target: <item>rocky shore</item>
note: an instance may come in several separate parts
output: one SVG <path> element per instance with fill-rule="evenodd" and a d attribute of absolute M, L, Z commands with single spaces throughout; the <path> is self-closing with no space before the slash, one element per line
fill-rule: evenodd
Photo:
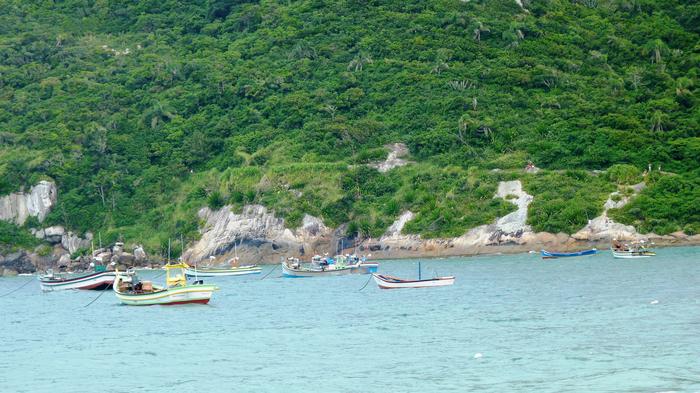
<path fill-rule="evenodd" d="M 525 192 L 519 180 L 500 182 L 495 198 L 502 198 L 516 205 L 517 210 L 496 220 L 492 224 L 476 227 L 457 238 L 424 239 L 420 236 L 402 234 L 403 226 L 415 216 L 411 211 L 404 211 L 380 239 L 366 239 L 359 241 L 344 236 L 345 227 L 329 228 L 319 218 L 307 215 L 299 228 L 286 228 L 283 220 L 261 205 L 246 205 L 240 213 L 234 213 L 228 205 L 214 212 L 208 208 L 200 209 L 199 216 L 205 223 L 201 230 L 202 237 L 184 253 L 184 259 L 191 263 L 222 263 L 234 257 L 234 248 L 243 261 L 254 263 L 277 263 L 280 258 L 291 256 L 304 258 L 316 254 L 343 252 L 355 252 L 379 259 L 455 256 L 525 252 L 543 249 L 570 251 L 594 247 L 607 250 L 613 238 L 624 240 L 648 239 L 658 246 L 691 245 L 700 244 L 700 235 L 689 236 L 680 232 L 669 235 L 639 234 L 634 227 L 617 223 L 607 216 L 607 209 L 622 207 L 633 196 L 623 197 L 614 191 L 605 204 L 604 212 L 575 234 L 536 232 L 527 224 L 528 207 L 534 198 Z M 643 188 L 643 184 L 632 186 L 637 194 Z"/>
<path fill-rule="evenodd" d="M 419 235 L 402 234 L 403 226 L 415 217 L 413 212 L 404 211 L 380 238 L 360 240 L 346 237 L 346 227 L 330 228 L 319 218 L 307 214 L 298 228 L 287 228 L 283 219 L 262 205 L 247 205 L 239 212 L 234 212 L 229 205 L 214 211 L 205 206 L 197 213 L 203 224 L 200 230 L 201 237 L 183 253 L 185 262 L 205 265 L 225 263 L 238 254 L 242 263 L 278 263 L 280 258 L 293 257 L 308 258 L 316 254 L 355 253 L 369 255 L 374 259 L 458 256 L 504 253 L 517 253 L 543 249 L 558 251 L 571 251 L 589 248 L 608 249 L 612 239 L 633 240 L 647 239 L 659 246 L 700 245 L 700 235 L 689 236 L 679 232 L 668 235 L 639 234 L 634 227 L 614 222 L 607 214 L 608 209 L 624 206 L 635 195 L 623 196 L 614 191 L 605 203 L 603 212 L 575 234 L 536 232 L 527 224 L 528 208 L 534 197 L 525 192 L 519 180 L 500 182 L 494 198 L 502 198 L 517 206 L 516 210 L 490 224 L 473 228 L 461 236 L 452 238 L 424 239 Z M 82 235 L 67 231 L 62 225 L 30 229 L 33 235 L 44 242 L 33 250 L 0 253 L 0 276 L 35 272 L 51 268 L 55 270 L 78 271 L 89 269 L 91 263 L 110 265 L 124 269 L 129 266 L 157 267 L 162 261 L 149 259 L 143 247 L 137 244 L 126 245 L 119 243 L 95 250 L 91 255 L 85 255 L 93 243 L 93 234 L 89 232 Z M 4 208 L 2 218 L 20 223 L 32 215 L 41 221 L 55 203 L 56 189 L 52 183 L 42 182 L 25 194 L 17 193 L 0 199 L 0 207 Z M 632 187 L 636 194 L 645 187 L 642 182 Z"/>

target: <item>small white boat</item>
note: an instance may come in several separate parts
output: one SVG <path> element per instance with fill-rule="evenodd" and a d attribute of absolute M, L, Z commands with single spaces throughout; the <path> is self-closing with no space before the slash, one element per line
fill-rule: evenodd
<path fill-rule="evenodd" d="M 614 249 L 612 249 L 612 253 L 614 258 L 621 259 L 628 259 L 647 258 L 655 256 L 656 254 L 655 252 L 647 250 L 643 251 L 617 251 Z"/>
<path fill-rule="evenodd" d="M 378 274 L 373 274 L 373 277 L 379 288 L 384 289 L 413 288 L 436 287 L 453 285 L 455 280 L 455 276 L 438 277 L 429 279 L 411 280 L 405 280 L 390 276 Z"/>
<path fill-rule="evenodd" d="M 54 274 L 52 270 L 49 270 L 46 275 L 39 276 L 40 286 L 43 291 L 52 291 L 76 289 L 83 290 L 103 290 L 111 288 L 116 278 L 116 273 L 113 271 L 107 271 L 102 268 L 95 272 L 74 276 L 59 276 Z"/>
<path fill-rule="evenodd" d="M 652 257 L 657 254 L 646 246 L 646 241 L 642 240 L 638 242 L 633 242 L 629 244 L 622 244 L 616 240 L 614 240 L 611 249 L 614 258 L 619 259 L 628 259 L 647 258 Z"/>
<path fill-rule="evenodd" d="M 130 269 L 127 273 L 117 273 L 117 277 L 114 283 L 114 291 L 116 296 L 122 304 L 137 306 L 160 305 L 175 305 L 193 303 L 207 304 L 214 291 L 219 290 L 217 286 L 204 284 L 200 281 L 188 285 L 184 271 L 187 265 L 183 263 L 177 264 L 168 264 L 164 266 L 166 270 L 166 287 L 155 286 L 149 281 L 139 281 L 134 270 Z"/>
<path fill-rule="evenodd" d="M 244 266 L 225 268 L 202 268 L 189 266 L 185 270 L 186 277 L 210 277 L 233 276 L 237 276 L 255 274 L 261 274 L 261 267 L 257 265 L 248 265 Z"/>
<path fill-rule="evenodd" d="M 421 279 L 421 262 L 418 262 L 418 280 L 410 280 L 402 279 L 390 276 L 373 273 L 372 275 L 379 288 L 384 289 L 413 288 L 420 288 L 431 287 L 448 286 L 453 285 L 455 280 L 455 276 L 436 277 L 429 279 Z"/>

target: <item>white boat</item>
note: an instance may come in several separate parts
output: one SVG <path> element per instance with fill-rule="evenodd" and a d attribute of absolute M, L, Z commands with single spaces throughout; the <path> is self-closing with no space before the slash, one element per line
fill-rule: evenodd
<path fill-rule="evenodd" d="M 413 288 L 436 287 L 453 285 L 455 280 L 455 276 L 438 277 L 429 279 L 411 280 L 405 280 L 390 276 L 377 274 L 373 274 L 373 277 L 379 288 L 384 289 Z"/>
<path fill-rule="evenodd" d="M 103 290 L 111 288 L 116 278 L 116 273 L 113 271 L 107 271 L 103 270 L 75 276 L 63 276 L 55 275 L 52 270 L 49 270 L 46 275 L 39 276 L 40 286 L 43 291 L 53 291 L 74 289 L 78 290 Z"/>
<path fill-rule="evenodd" d="M 162 287 L 154 285 L 149 281 L 139 281 L 134 271 L 130 269 L 127 273 L 117 273 L 117 277 L 114 283 L 114 291 L 117 298 L 124 304 L 137 306 L 160 305 L 173 305 L 193 303 L 207 304 L 215 290 L 219 290 L 217 286 L 204 284 L 200 281 L 188 285 L 184 271 L 187 265 L 183 263 L 178 264 L 168 264 L 164 266 L 166 270 L 166 285 Z"/>
<path fill-rule="evenodd" d="M 629 244 L 622 244 L 618 241 L 614 240 L 611 249 L 614 258 L 621 259 L 628 259 L 647 258 L 652 257 L 656 255 L 656 253 L 647 247 L 647 241 L 642 240 L 638 242 L 633 242 Z"/>
<path fill-rule="evenodd" d="M 186 277 L 209 277 L 232 276 L 237 276 L 255 274 L 261 274 L 261 267 L 257 265 L 248 265 L 244 266 L 225 268 L 202 268 L 189 266 L 185 270 Z"/>
<path fill-rule="evenodd" d="M 616 251 L 615 249 L 611 249 L 614 258 L 621 259 L 628 259 L 647 258 L 655 256 L 656 254 L 655 252 L 647 250 L 641 251 L 630 251 L 626 250 L 620 251 Z"/>
<path fill-rule="evenodd" d="M 372 274 L 374 280 L 381 289 L 415 288 L 435 287 L 444 286 L 449 286 L 454 284 L 455 276 L 436 277 L 429 279 L 421 279 L 421 262 L 418 262 L 418 280 L 410 280 L 402 279 L 386 275 L 376 274 Z"/>

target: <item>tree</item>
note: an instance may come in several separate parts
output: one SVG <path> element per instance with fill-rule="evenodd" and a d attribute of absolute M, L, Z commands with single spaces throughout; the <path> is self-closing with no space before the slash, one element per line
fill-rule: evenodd
<path fill-rule="evenodd" d="M 173 119 L 175 116 L 174 111 L 167 103 L 165 104 L 159 101 L 155 101 L 151 107 L 144 113 L 143 118 L 144 122 L 149 125 L 153 129 L 166 122 Z"/>
<path fill-rule="evenodd" d="M 348 65 L 347 70 L 355 72 L 362 71 L 365 64 L 371 64 L 374 62 L 370 56 L 360 52 L 353 59 Z"/>
<path fill-rule="evenodd" d="M 656 63 L 657 64 L 661 63 L 664 57 L 669 53 L 669 49 L 667 45 L 660 39 L 655 39 L 647 42 L 647 43 L 643 48 L 643 54 L 649 57 L 652 64 Z"/>
<path fill-rule="evenodd" d="M 668 120 L 668 116 L 660 110 L 656 110 L 651 117 L 651 131 L 657 132 L 660 131 L 664 131 L 664 126 Z"/>
<path fill-rule="evenodd" d="M 490 32 L 490 29 L 480 21 L 475 19 L 472 23 L 472 25 L 473 39 L 479 42 L 481 41 L 481 37 L 483 33 L 487 33 Z"/>
<path fill-rule="evenodd" d="M 524 39 L 524 34 L 521 28 L 521 24 L 517 22 L 511 22 L 508 29 L 502 33 L 502 38 L 507 42 L 509 42 L 509 47 L 515 47 L 519 45 L 520 41 Z"/>

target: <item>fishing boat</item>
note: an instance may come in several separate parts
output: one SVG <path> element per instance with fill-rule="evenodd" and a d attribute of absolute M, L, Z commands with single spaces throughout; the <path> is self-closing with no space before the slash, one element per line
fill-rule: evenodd
<path fill-rule="evenodd" d="M 647 242 L 643 240 L 637 242 L 633 242 L 628 244 L 623 244 L 616 240 L 614 240 L 611 249 L 614 258 L 621 259 L 628 259 L 647 258 L 652 257 L 657 254 L 647 246 Z"/>
<path fill-rule="evenodd" d="M 567 253 L 551 252 L 543 249 L 540 253 L 543 259 L 561 258 L 570 257 L 574 257 L 594 255 L 600 251 L 594 248 L 577 252 Z"/>
<path fill-rule="evenodd" d="M 352 256 L 343 256 L 343 258 L 337 258 L 322 257 L 316 254 L 309 265 L 302 262 L 297 258 L 290 258 L 282 261 L 282 269 L 284 277 L 307 277 L 330 276 L 337 276 L 355 274 L 370 274 L 376 272 L 378 268 L 378 263 L 368 263 L 365 257 L 359 258 Z"/>
<path fill-rule="evenodd" d="M 50 268 L 45 275 L 39 276 L 40 286 L 43 291 L 54 291 L 74 289 L 75 290 L 104 290 L 109 289 L 113 286 L 116 276 L 115 271 L 107 271 L 105 266 L 91 264 L 94 268 L 94 272 L 76 275 L 69 275 L 65 276 L 60 274 L 55 274 Z"/>
<path fill-rule="evenodd" d="M 402 279 L 386 275 L 376 274 L 372 274 L 374 280 L 381 289 L 415 288 L 435 287 L 444 286 L 449 286 L 454 284 L 455 276 L 436 277 L 428 279 L 421 279 L 421 267 L 419 261 L 418 268 L 418 280 L 410 280 Z"/>
<path fill-rule="evenodd" d="M 232 267 L 210 268 L 209 267 L 203 268 L 195 266 L 194 267 L 188 266 L 185 270 L 186 277 L 210 277 L 233 276 L 237 276 L 255 274 L 261 274 L 261 267 L 257 265 L 243 265 L 245 266 Z"/>
<path fill-rule="evenodd" d="M 130 269 L 125 273 L 118 272 L 114 284 L 114 292 L 122 304 L 139 306 L 156 305 L 173 305 L 193 303 L 205 304 L 209 302 L 213 292 L 219 289 L 217 286 L 204 284 L 200 279 L 194 283 L 187 283 L 185 272 L 188 266 L 184 263 L 168 264 L 164 266 L 166 273 L 166 283 L 163 287 L 155 285 L 150 281 L 140 281 L 134 270 Z"/>
<path fill-rule="evenodd" d="M 429 279 L 413 280 L 405 280 L 390 276 L 378 274 L 373 274 L 373 277 L 379 288 L 384 289 L 411 288 L 436 287 L 453 285 L 455 280 L 455 276 L 438 277 Z"/>
<path fill-rule="evenodd" d="M 237 246 L 234 239 L 234 250 L 235 256 L 228 261 L 228 266 L 212 267 L 199 267 L 195 265 L 194 267 L 188 266 L 185 271 L 186 277 L 211 277 L 234 276 L 257 274 L 261 274 L 261 267 L 255 264 L 249 265 L 237 266 L 239 263 L 239 257 L 236 249 L 242 244 L 243 239 L 241 239 L 241 243 Z M 210 257 L 211 260 L 215 259 L 214 255 Z M 180 244 L 184 244 L 182 240 Z M 184 255 L 184 247 L 182 252 Z"/>

